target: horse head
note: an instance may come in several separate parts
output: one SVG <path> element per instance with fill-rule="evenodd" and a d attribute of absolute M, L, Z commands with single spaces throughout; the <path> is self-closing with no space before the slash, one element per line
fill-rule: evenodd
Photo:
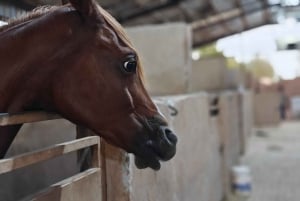
<path fill-rule="evenodd" d="M 89 128 L 108 142 L 122 148 L 128 152 L 133 153 L 136 157 L 135 161 L 138 168 L 145 168 L 149 167 L 156 170 L 160 168 L 160 161 L 166 161 L 170 159 L 175 155 L 177 139 L 173 132 L 168 128 L 167 123 L 163 116 L 161 115 L 145 89 L 143 82 L 142 68 L 139 56 L 127 37 L 125 32 L 119 23 L 118 23 L 93 0 L 70 0 L 71 6 L 69 4 L 67 13 L 69 17 L 65 17 L 65 21 L 69 21 L 74 25 L 64 29 L 66 33 L 66 41 L 71 41 L 71 43 L 61 44 L 61 48 L 60 52 L 63 52 L 63 66 L 56 70 L 53 74 L 50 90 L 53 107 L 62 115 L 73 122 Z"/>

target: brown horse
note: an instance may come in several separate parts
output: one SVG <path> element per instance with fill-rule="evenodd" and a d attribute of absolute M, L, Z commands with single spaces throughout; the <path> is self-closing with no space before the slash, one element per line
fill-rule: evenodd
<path fill-rule="evenodd" d="M 166 122 L 160 114 L 145 89 L 143 83 L 142 68 L 136 51 L 133 47 L 121 26 L 93 0 L 70 0 L 70 5 L 49 8 L 34 12 L 22 19 L 19 19 L 0 29 L 0 112 L 15 113 L 30 110 L 41 110 L 56 112 L 74 123 L 89 128 L 110 143 L 124 149 L 128 152 L 136 154 L 136 165 L 140 168 L 150 167 L 156 170 L 160 168 L 160 161 L 165 161 L 170 159 L 175 155 L 177 138 L 167 126 Z M 18 131 L 21 125 L 0 128 L 0 156 L 3 157 Z"/>

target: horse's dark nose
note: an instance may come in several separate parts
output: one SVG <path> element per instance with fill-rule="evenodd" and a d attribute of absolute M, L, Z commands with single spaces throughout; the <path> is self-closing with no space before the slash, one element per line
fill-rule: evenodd
<path fill-rule="evenodd" d="M 155 151 L 157 152 L 160 157 L 161 160 L 165 161 L 169 160 L 175 155 L 176 151 L 177 138 L 176 136 L 168 127 L 164 126 L 160 126 L 158 130 L 157 137 L 155 141 L 154 142 Z"/>
<path fill-rule="evenodd" d="M 176 145 L 177 143 L 177 139 L 176 135 L 167 127 L 163 126 L 159 128 L 161 133 L 162 133 L 162 135 L 168 143 L 168 144 L 172 145 Z"/>
<path fill-rule="evenodd" d="M 153 129 L 151 134 L 150 134 L 148 139 L 142 138 L 140 137 L 144 135 L 138 135 L 137 141 L 138 149 L 134 152 L 136 157 L 135 158 L 135 163 L 137 167 L 141 169 L 149 167 L 155 170 L 160 170 L 160 161 L 167 161 L 174 157 L 176 153 L 176 149 L 177 139 L 176 135 L 166 126 L 165 126 L 160 126 Z"/>

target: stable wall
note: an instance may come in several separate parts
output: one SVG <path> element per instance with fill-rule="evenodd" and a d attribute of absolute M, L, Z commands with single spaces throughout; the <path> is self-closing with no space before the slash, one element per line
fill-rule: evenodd
<path fill-rule="evenodd" d="M 219 91 L 223 89 L 224 89 L 225 84 L 226 64 L 226 59 L 223 57 L 208 57 L 210 58 L 206 58 L 195 61 L 192 62 L 192 67 L 191 76 L 189 80 L 189 92 L 208 91 Z"/>
<path fill-rule="evenodd" d="M 230 168 L 238 163 L 239 154 L 241 150 L 238 122 L 239 117 L 238 94 L 234 92 L 220 93 L 219 102 L 220 114 L 216 117 L 209 117 L 210 106 L 209 95 L 204 93 L 156 98 L 155 101 L 161 111 L 166 117 L 179 139 L 178 148 L 175 158 L 168 162 L 163 163 L 160 171 L 156 172 L 149 169 L 143 170 L 136 169 L 133 157 L 119 149 L 107 144 L 102 139 L 102 162 L 104 186 L 107 188 L 102 191 L 106 194 L 106 201 L 120 200 L 125 201 L 138 201 L 146 199 L 156 201 L 221 201 L 225 194 L 229 193 L 230 183 L 229 174 Z M 32 191 L 33 187 L 39 189 L 59 178 L 68 176 L 77 171 L 76 162 L 76 155 L 65 161 L 54 161 L 54 166 L 47 164 L 22 172 L 11 178 L 13 185 L 8 179 L 0 180 L 2 189 L 13 188 L 7 191 L 1 191 L 11 195 L 19 194 L 25 189 Z M 19 153 L 33 149 L 37 149 L 47 145 L 69 140 L 75 138 L 75 126 L 66 121 L 51 121 L 35 124 L 30 124 L 22 129 L 24 133 L 19 135 L 15 143 L 18 148 L 9 152 Z M 179 111 L 177 116 L 172 116 L 169 104 Z M 7 201 L 16 199 L 4 199 Z M 43 135 L 48 137 L 39 137 Z"/>
<path fill-rule="evenodd" d="M 266 126 L 271 126 L 278 125 L 280 122 L 280 115 L 279 111 L 280 99 L 280 94 L 276 92 L 266 92 L 264 93 L 259 93 L 254 95 L 254 113 L 255 125 L 259 127 Z"/>
<path fill-rule="evenodd" d="M 219 130 L 221 145 L 220 143 L 222 159 L 221 165 L 222 163 L 222 174 L 223 178 L 222 178 L 225 196 L 228 199 L 231 194 L 231 183 L 230 172 L 232 167 L 239 164 L 240 153 L 242 149 L 241 142 L 241 136 L 239 123 L 240 121 L 238 94 L 237 92 L 228 91 L 220 94 L 219 97 L 219 107 L 218 128 L 218 132 Z"/>
<path fill-rule="evenodd" d="M 238 91 L 239 97 L 240 112 L 239 114 L 240 118 L 239 119 L 240 130 L 241 148 L 241 154 L 243 154 L 246 152 L 249 139 L 250 138 L 253 131 L 254 123 L 254 109 L 253 100 L 254 96 L 252 91 L 240 91 L 239 93 Z"/>
<path fill-rule="evenodd" d="M 156 103 L 170 123 L 170 125 L 178 136 L 178 147 L 176 156 L 169 162 L 162 163 L 162 167 L 160 171 L 156 172 L 150 169 L 140 170 L 136 169 L 133 156 L 128 154 L 117 148 L 104 144 L 105 150 L 105 162 L 107 186 L 107 201 L 119 200 L 132 201 L 148 200 L 159 201 L 220 201 L 224 199 L 229 199 L 231 195 L 231 183 L 230 172 L 232 167 L 239 164 L 239 160 L 243 147 L 242 141 L 248 138 L 243 139 L 244 133 L 241 132 L 239 123 L 241 119 L 251 119 L 251 115 L 245 114 L 247 110 L 251 110 L 251 101 L 247 100 L 251 95 L 251 92 L 246 92 L 239 94 L 237 92 L 229 91 L 219 94 L 219 102 L 218 107 L 220 110 L 219 115 L 215 117 L 210 117 L 209 112 L 209 98 L 207 94 L 203 93 L 160 98 L 156 99 Z M 178 110 L 178 116 L 170 116 L 171 112 L 167 105 L 170 105 Z M 247 134 L 250 135 L 248 129 L 244 128 Z M 243 104 L 239 103 L 241 95 Z M 241 117 L 242 113 L 246 117 Z"/>
<path fill-rule="evenodd" d="M 207 94 L 196 94 L 194 95 L 187 95 L 161 98 L 157 101 L 158 106 L 169 121 L 172 128 L 178 136 L 178 147 L 176 156 L 171 161 L 163 163 L 160 171 L 156 172 L 150 169 L 142 170 L 135 169 L 133 157 L 116 148 L 109 145 L 105 144 L 106 155 L 105 165 L 106 169 L 107 189 L 107 201 L 122 200 L 138 201 L 142 200 L 165 201 L 221 201 L 223 196 L 221 155 L 219 151 L 220 147 L 220 140 L 217 128 L 217 120 L 210 117 L 209 112 L 209 103 Z M 178 116 L 170 116 L 171 111 L 167 108 L 169 103 L 178 110 Z"/>
<path fill-rule="evenodd" d="M 165 95 L 182 94 L 187 92 L 188 84 L 188 79 L 191 69 L 191 53 L 192 47 L 191 38 L 191 30 L 190 26 L 183 23 L 175 23 L 173 24 L 151 25 L 127 28 L 126 30 L 131 40 L 138 52 L 144 68 L 146 81 L 146 87 L 151 95 Z"/>
<path fill-rule="evenodd" d="M 249 85 L 250 79 L 249 81 L 249 76 L 248 72 L 246 72 L 242 70 L 237 68 L 236 70 L 235 68 L 233 69 L 227 68 L 225 74 L 224 90 L 225 89 L 237 89 L 242 87 L 245 88 L 250 88 L 250 83 Z"/>
<path fill-rule="evenodd" d="M 239 69 L 231 69 L 227 67 L 227 59 L 221 56 L 212 57 L 202 58 L 198 60 L 192 62 L 192 67 L 190 76 L 189 81 L 189 92 L 197 92 L 201 91 L 216 92 L 220 92 L 223 90 L 235 90 L 241 87 L 249 88 L 250 86 L 249 81 L 250 83 L 250 78 L 247 72 Z"/>

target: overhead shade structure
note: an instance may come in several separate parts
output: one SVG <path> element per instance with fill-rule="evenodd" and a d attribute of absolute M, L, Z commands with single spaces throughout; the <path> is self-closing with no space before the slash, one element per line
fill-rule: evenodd
<path fill-rule="evenodd" d="M 127 26 L 131 26 L 149 24 L 157 24 L 171 22 L 186 22 L 192 25 L 194 34 L 193 41 L 194 46 L 200 46 L 226 36 L 267 24 L 275 22 L 275 15 L 280 9 L 282 1 L 278 0 L 193 0 L 114 0 L 98 0 L 98 2 L 123 24 Z M 18 9 L 28 10 L 40 5 L 51 4 L 61 4 L 63 0 L 3 0 L 0 2 L 6 2 Z"/>

